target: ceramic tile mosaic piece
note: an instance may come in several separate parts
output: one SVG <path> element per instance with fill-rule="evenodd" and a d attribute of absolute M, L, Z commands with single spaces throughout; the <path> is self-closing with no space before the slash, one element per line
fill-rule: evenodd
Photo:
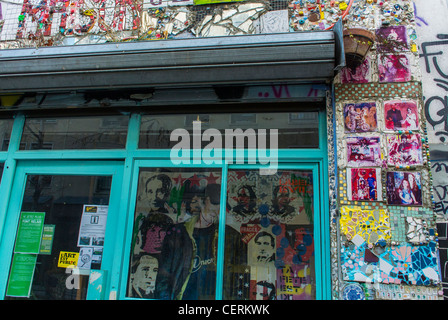
<path fill-rule="evenodd" d="M 366 242 L 341 247 L 341 257 L 342 269 L 344 280 L 372 283 L 419 285 L 434 285 L 439 282 L 436 243 L 431 241 L 428 245 L 419 246 L 414 246 L 407 244 L 390 247 L 385 247 L 380 250 L 374 248 L 369 249 Z"/>
<path fill-rule="evenodd" d="M 372 75 L 371 61 L 369 57 L 366 57 L 362 63 L 354 69 L 347 68 L 343 68 L 341 71 L 341 82 L 345 84 L 346 83 L 367 83 L 372 80 L 371 79 Z"/>
<path fill-rule="evenodd" d="M 364 289 L 361 284 L 357 283 L 348 283 L 343 289 L 343 291 L 342 296 L 344 300 L 366 300 L 366 295 Z"/>
<path fill-rule="evenodd" d="M 389 216 L 385 210 L 364 210 L 359 207 L 351 207 L 345 206 L 341 208 L 341 217 L 340 221 L 341 231 L 349 241 L 355 238 L 355 236 L 362 237 L 363 240 L 369 244 L 376 244 L 378 241 L 383 240 L 388 241 L 391 237 Z"/>
<path fill-rule="evenodd" d="M 406 28 L 405 26 L 390 26 L 388 27 L 384 27 L 376 30 L 376 41 L 378 42 L 377 49 L 380 52 L 387 52 L 392 50 L 397 51 L 402 51 L 408 49 L 408 38 Z"/>
<path fill-rule="evenodd" d="M 391 243 L 397 243 L 412 242 L 413 237 L 411 233 L 408 237 L 407 221 L 421 222 L 425 221 L 427 226 L 423 226 L 426 236 L 425 241 L 419 241 L 418 244 L 427 243 L 435 240 L 437 232 L 435 223 L 434 222 L 434 214 L 431 208 L 417 207 L 389 206 L 388 210 L 390 218 L 391 232 L 392 236 Z"/>
<path fill-rule="evenodd" d="M 345 105 L 344 110 L 345 132 L 368 132 L 377 130 L 377 122 L 376 105 L 374 102 L 366 103 L 350 103 Z"/>
<path fill-rule="evenodd" d="M 403 83 L 370 83 L 348 84 L 335 84 L 335 95 L 336 101 L 353 100 L 358 100 L 378 98 L 401 97 L 406 98 L 404 97 L 416 99 L 421 97 L 421 84 L 418 82 L 407 82 Z"/>
<path fill-rule="evenodd" d="M 378 64 L 379 78 L 380 82 L 406 82 L 411 80 L 411 76 L 409 56 L 405 54 L 383 54 L 379 56 L 378 60 Z"/>
<path fill-rule="evenodd" d="M 409 243 L 413 243 L 415 244 L 427 242 L 429 238 L 429 230 L 428 230 L 426 221 L 422 219 L 411 217 L 407 217 L 406 219 L 407 233 L 407 239 Z"/>
<path fill-rule="evenodd" d="M 386 285 L 382 284 L 378 284 L 375 288 L 375 298 L 382 300 L 438 300 L 439 293 L 437 288 L 431 287 L 419 286 L 413 287 L 405 285 L 396 285 L 390 284 Z"/>

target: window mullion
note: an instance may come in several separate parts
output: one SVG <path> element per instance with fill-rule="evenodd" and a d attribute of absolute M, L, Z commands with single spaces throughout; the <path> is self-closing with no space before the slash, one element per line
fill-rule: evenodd
<path fill-rule="evenodd" d="M 224 263 L 225 245 L 225 231 L 226 223 L 227 183 L 227 172 L 228 166 L 227 162 L 224 162 L 222 170 L 221 188 L 220 207 L 218 238 L 217 260 L 216 281 L 216 292 L 215 296 L 216 300 L 222 300 L 223 282 Z"/>

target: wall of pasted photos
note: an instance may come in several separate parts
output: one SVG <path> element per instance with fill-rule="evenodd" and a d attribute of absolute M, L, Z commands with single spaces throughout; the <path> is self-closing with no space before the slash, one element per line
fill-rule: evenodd
<path fill-rule="evenodd" d="M 398 19 L 386 23 L 381 19 L 380 26 L 369 29 L 377 35 L 376 42 L 362 64 L 354 70 L 345 69 L 340 74 L 335 85 L 335 110 L 337 145 L 337 206 L 338 218 L 336 223 L 338 248 L 340 282 L 334 293 L 340 299 L 399 299 L 436 300 L 443 299 L 439 258 L 439 241 L 433 197 L 431 163 L 428 140 L 427 123 L 422 91 L 422 81 L 417 44 L 415 19 L 410 23 L 404 23 Z M 379 39 L 391 39 L 396 44 L 392 47 L 383 46 Z"/>
<path fill-rule="evenodd" d="M 443 19 L 448 13 L 448 2 L 443 0 L 435 1 L 430 10 L 424 1 L 415 0 L 417 30 L 420 47 L 420 64 L 422 72 L 422 84 L 424 108 L 427 120 L 428 134 L 431 156 L 431 170 L 433 178 L 434 211 L 437 217 L 437 223 L 439 235 L 439 249 L 442 285 L 444 290 L 444 299 L 448 299 L 448 282 L 447 273 L 448 249 L 447 234 L 448 218 L 447 211 L 448 196 L 447 192 L 448 182 L 448 146 L 447 142 L 448 130 L 448 120 L 446 111 L 448 106 L 448 85 L 446 73 L 448 65 L 448 30 Z M 432 10 L 437 10 L 438 14 L 434 15 Z"/>

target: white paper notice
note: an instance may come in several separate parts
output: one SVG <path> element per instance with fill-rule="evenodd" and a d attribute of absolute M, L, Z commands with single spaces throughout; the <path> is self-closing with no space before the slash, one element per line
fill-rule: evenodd
<path fill-rule="evenodd" d="M 83 205 L 83 212 L 80 225 L 78 240 L 78 247 L 101 247 L 104 245 L 104 241 L 106 226 L 108 210 L 108 206 L 104 205 Z"/>

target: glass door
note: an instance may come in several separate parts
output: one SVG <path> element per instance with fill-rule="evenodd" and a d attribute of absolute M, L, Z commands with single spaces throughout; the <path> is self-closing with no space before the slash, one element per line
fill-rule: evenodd
<path fill-rule="evenodd" d="M 7 245 L 2 247 L 10 252 L 1 255 L 2 259 L 2 269 L 7 269 L 0 273 L 8 276 L 2 280 L 3 296 L 7 299 L 83 300 L 88 298 L 89 282 L 90 273 L 95 270 L 102 274 L 106 270 L 111 270 L 112 256 L 116 236 L 114 230 L 117 224 L 119 202 L 117 201 L 121 192 L 122 164 L 115 162 L 73 162 L 39 161 L 31 164 L 24 162 L 18 165 L 13 188 L 11 205 L 9 206 L 4 238 Z"/>
<path fill-rule="evenodd" d="M 316 300 L 316 283 L 320 273 L 316 269 L 319 259 L 319 250 L 316 250 L 316 242 L 319 243 L 319 208 L 316 195 L 318 188 L 317 171 L 312 167 L 293 165 L 280 168 L 274 173 L 266 175 L 260 173 L 260 169 L 245 167 L 229 168 L 227 176 L 227 191 L 223 285 L 223 298 L 236 300 Z"/>
<path fill-rule="evenodd" d="M 138 185 L 135 194 L 135 211 L 131 229 L 133 230 L 129 253 L 129 269 L 125 292 L 126 298 L 178 300 L 214 299 L 216 289 L 218 240 L 221 197 L 222 168 L 188 167 L 173 167 L 167 166 L 155 167 L 137 166 Z"/>
<path fill-rule="evenodd" d="M 168 161 L 142 161 L 136 161 L 131 199 L 135 199 L 128 227 L 133 233 L 128 239 L 125 261 L 128 272 L 122 286 L 122 298 L 133 299 L 163 299 L 174 300 L 219 299 L 242 300 L 308 300 L 322 298 L 322 285 L 323 281 L 321 239 L 323 231 L 319 194 L 319 164 L 305 164 L 279 165 L 277 172 L 268 175 L 260 174 L 260 167 L 253 165 L 224 165 L 220 167 L 194 166 L 184 167 L 174 166 Z"/>

